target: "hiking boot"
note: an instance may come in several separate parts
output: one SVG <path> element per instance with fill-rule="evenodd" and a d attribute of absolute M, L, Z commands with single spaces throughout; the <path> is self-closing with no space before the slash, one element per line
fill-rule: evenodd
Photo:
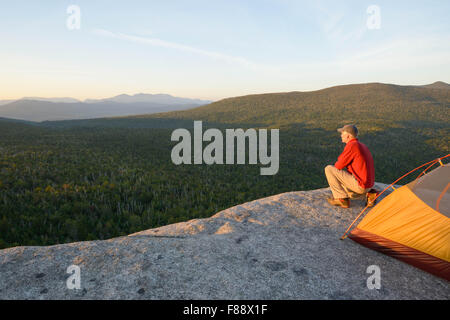
<path fill-rule="evenodd" d="M 350 202 L 349 198 L 341 198 L 335 199 L 331 197 L 327 199 L 328 203 L 329 203 L 334 206 L 339 206 L 343 208 L 349 208 L 350 204 Z"/>
<path fill-rule="evenodd" d="M 379 192 L 377 190 L 373 189 L 371 189 L 366 195 L 366 206 L 369 207 L 373 207 L 376 203 L 376 197 L 378 196 Z"/>

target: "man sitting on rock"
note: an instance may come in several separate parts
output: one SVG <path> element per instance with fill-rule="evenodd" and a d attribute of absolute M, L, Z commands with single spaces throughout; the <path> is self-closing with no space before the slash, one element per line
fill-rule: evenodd
<path fill-rule="evenodd" d="M 355 125 L 345 125 L 344 127 L 337 130 L 341 135 L 342 142 L 346 144 L 345 148 L 334 165 L 329 165 L 325 168 L 325 172 L 333 197 L 326 200 L 332 205 L 345 208 L 349 208 L 350 204 L 350 198 L 357 198 L 366 195 L 366 205 L 373 206 L 377 195 L 377 191 L 372 189 L 374 182 L 374 178 L 375 174 L 373 158 L 367 146 L 357 140 L 358 130 Z"/>

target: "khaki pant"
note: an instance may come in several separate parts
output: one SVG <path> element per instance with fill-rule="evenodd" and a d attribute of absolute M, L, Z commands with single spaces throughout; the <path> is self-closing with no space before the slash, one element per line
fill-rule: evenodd
<path fill-rule="evenodd" d="M 340 170 L 332 165 L 328 165 L 325 169 L 325 174 L 327 179 L 334 198 L 351 198 L 355 199 L 365 195 L 371 188 L 363 189 L 359 184 L 355 177 L 351 174 L 345 170 Z"/>

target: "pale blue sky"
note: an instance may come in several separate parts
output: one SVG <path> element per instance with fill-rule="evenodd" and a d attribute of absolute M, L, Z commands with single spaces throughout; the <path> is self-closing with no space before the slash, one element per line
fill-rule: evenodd
<path fill-rule="evenodd" d="M 0 0 L 0 99 L 13 99 L 25 96 L 92 98 L 101 98 L 124 93 L 164 93 L 186 97 L 216 100 L 228 97 L 257 93 L 314 90 L 341 84 L 373 82 L 404 84 L 425 84 L 440 80 L 450 82 L 450 1 L 296 1 L 290 0 L 228 1 L 116 1 L 76 0 L 10 1 Z M 76 5 L 81 9 L 80 30 L 69 30 L 65 24 L 70 15 L 66 12 L 69 5 Z M 380 10 L 380 29 L 369 29 L 367 7 L 377 5 Z"/>

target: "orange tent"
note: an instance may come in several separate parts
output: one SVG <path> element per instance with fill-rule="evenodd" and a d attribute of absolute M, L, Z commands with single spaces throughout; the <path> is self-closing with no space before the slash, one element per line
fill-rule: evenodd
<path fill-rule="evenodd" d="M 432 162 L 428 169 L 434 164 L 439 162 L 440 166 L 424 175 L 425 171 L 414 181 L 396 189 L 373 208 L 351 232 L 348 237 L 363 245 L 408 263 L 421 269 L 450 281 L 450 163 L 443 165 L 441 157 Z"/>

